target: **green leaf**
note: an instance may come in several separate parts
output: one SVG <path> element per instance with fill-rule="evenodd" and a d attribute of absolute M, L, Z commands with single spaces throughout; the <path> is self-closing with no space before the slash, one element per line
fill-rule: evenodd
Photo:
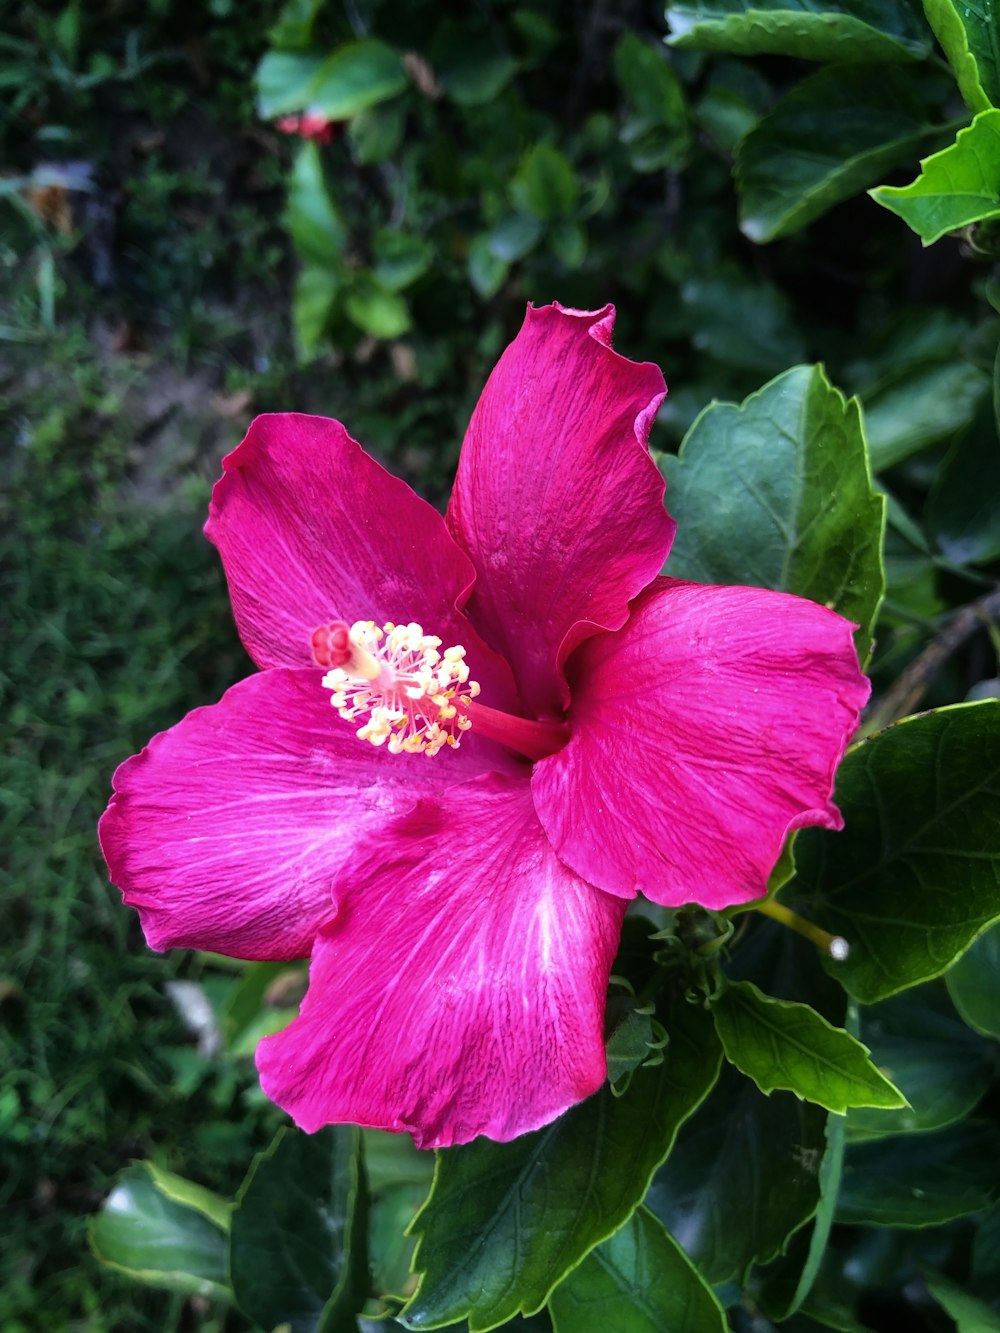
<path fill-rule="evenodd" d="M 676 459 L 664 459 L 670 509 L 679 524 L 668 567 L 673 576 L 702 582 L 748 584 L 795 593 L 832 607 L 860 625 L 856 640 L 863 661 L 885 582 L 880 558 L 884 501 L 873 492 L 858 405 L 831 386 L 821 366 L 793 367 L 738 405 L 713 403 L 693 423 Z"/>
<path fill-rule="evenodd" d="M 297 151 L 289 183 L 287 210 L 287 222 L 295 245 L 305 260 L 311 264 L 336 268 L 340 266 L 348 238 L 346 227 L 327 188 L 318 146 L 312 142 L 303 142 Z"/>
<path fill-rule="evenodd" d="M 823 965 L 859 1001 L 870 1004 L 942 973 L 1000 913 L 1000 701 L 988 700 L 939 710 L 907 719 L 850 750 L 838 770 L 835 798 L 845 820 L 844 831 L 801 830 L 796 842 L 796 876 L 782 893 L 824 929 L 847 940 L 851 949 L 846 961 L 824 957 Z"/>
<path fill-rule="evenodd" d="M 761 1275 L 764 1281 L 758 1300 L 765 1312 L 776 1321 L 783 1321 L 798 1310 L 809 1296 L 818 1277 L 833 1225 L 842 1172 L 845 1146 L 845 1117 L 831 1114 L 826 1122 L 826 1144 L 819 1171 L 820 1201 L 812 1221 L 793 1235 L 784 1253 Z"/>
<path fill-rule="evenodd" d="M 971 1272 L 978 1285 L 991 1287 L 993 1296 L 1000 1295 L 1000 1206 L 995 1206 L 988 1216 L 980 1222 L 973 1242 L 972 1251 Z"/>
<path fill-rule="evenodd" d="M 942 982 L 937 981 L 862 1010 L 860 1034 L 879 1066 L 884 1068 L 911 1104 L 906 1108 L 892 1112 L 853 1110 L 847 1116 L 847 1135 L 852 1142 L 904 1132 L 936 1130 L 965 1117 L 974 1108 L 995 1078 L 995 1059 L 989 1044 L 967 1029 L 955 1012 Z"/>
<path fill-rule="evenodd" d="M 938 470 L 927 504 L 926 513 L 928 528 L 938 548 L 954 563 L 988 563 L 1000 555 L 1000 448 L 992 404 L 980 398 L 980 410 L 971 430 L 956 441 Z"/>
<path fill-rule="evenodd" d="M 821 61 L 896 61 L 925 57 L 931 46 L 924 29 L 905 0 L 788 0 L 681 0 L 668 4 L 666 16 L 671 30 L 668 40 L 671 45 L 742 55 L 775 54 Z"/>
<path fill-rule="evenodd" d="M 638 172 L 680 168 L 690 145 L 687 106 L 682 84 L 661 45 L 654 46 L 627 30 L 614 48 L 614 66 L 616 79 L 629 101 L 631 112 L 622 125 L 619 138 L 628 148 L 631 167 Z"/>
<path fill-rule="evenodd" d="M 421 237 L 390 229 L 384 229 L 376 234 L 373 241 L 373 272 L 377 281 L 390 291 L 399 291 L 410 285 L 426 272 L 434 258 L 432 247 Z"/>
<path fill-rule="evenodd" d="M 470 280 L 477 293 L 486 300 L 491 299 L 499 290 L 506 278 L 509 271 L 509 263 L 494 254 L 489 235 L 481 234 L 472 239 L 469 250 L 468 261 L 468 271 Z"/>
<path fill-rule="evenodd" d="M 686 107 L 683 88 L 677 75 L 661 46 L 657 47 L 643 40 L 633 31 L 625 31 L 614 49 L 613 62 L 616 80 L 639 116 L 651 125 L 660 124 L 675 127 L 682 126 L 686 120 Z"/>
<path fill-rule="evenodd" d="M 368 165 L 386 162 L 398 154 L 405 128 L 404 104 L 398 102 L 387 105 L 383 104 L 360 112 L 351 119 L 347 133 L 353 159 L 359 164 Z"/>
<path fill-rule="evenodd" d="M 905 1135 L 848 1148 L 836 1221 L 846 1224 L 917 1228 L 942 1224 L 989 1207 L 1000 1193 L 1000 1132 L 993 1124 L 965 1122 L 925 1135 Z"/>
<path fill-rule="evenodd" d="M 661 1333 L 725 1333 L 728 1327 L 722 1307 L 695 1267 L 659 1221 L 641 1206 L 626 1224 L 585 1258 L 553 1292 L 549 1302 L 555 1333 Z"/>
<path fill-rule="evenodd" d="M 587 248 L 587 233 L 580 224 L 573 222 L 561 222 L 551 227 L 547 238 L 550 251 L 567 269 L 574 270 L 581 266 L 586 256 Z"/>
<path fill-rule="evenodd" d="M 296 277 L 292 311 L 292 319 L 298 353 L 301 360 L 308 361 L 315 353 L 318 345 L 327 328 L 342 284 L 338 274 L 328 269 L 315 266 L 305 266 Z"/>
<path fill-rule="evenodd" d="M 284 49 L 302 49 L 308 47 L 312 39 L 313 29 L 324 0 L 285 0 L 275 23 L 268 33 L 268 38 L 272 46 Z"/>
<path fill-rule="evenodd" d="M 284 1323 L 291 1333 L 355 1333 L 355 1318 L 368 1294 L 366 1238 L 366 1189 L 362 1162 L 360 1130 L 338 1125 L 308 1137 L 297 1130 L 280 1129 L 269 1149 L 257 1156 L 239 1192 L 231 1223 L 230 1268 L 234 1293 L 243 1313 L 268 1329 Z"/>
<path fill-rule="evenodd" d="M 415 1265 L 422 1273 L 420 1287 L 400 1317 L 409 1329 L 435 1328 L 468 1317 L 471 1333 L 494 1328 L 520 1311 L 528 1315 L 540 1309 L 561 1279 L 593 1248 L 625 1222 L 644 1195 L 652 1173 L 669 1152 L 679 1127 L 705 1096 L 717 1076 L 721 1055 L 709 1014 L 677 998 L 670 1019 L 663 1019 L 671 1037 L 661 1066 L 636 1070 L 627 1093 L 616 1099 L 607 1086 L 545 1128 L 503 1145 L 483 1139 L 439 1153 L 432 1195 L 413 1225 L 419 1239 Z"/>
<path fill-rule="evenodd" d="M 736 176 L 741 199 L 741 229 L 748 238 L 760 244 L 797 231 L 840 201 L 855 195 L 896 165 L 910 160 L 942 135 L 941 129 L 927 125 L 921 79 L 897 67 L 859 65 L 824 69 L 800 83 L 743 139 L 736 152 Z"/>
<path fill-rule="evenodd" d="M 409 1228 L 431 1188 L 434 1165 L 433 1154 L 416 1150 L 409 1135 L 364 1129 L 362 1135 L 366 1173 L 371 1197 L 369 1239 L 374 1291 L 378 1294 L 397 1294 L 405 1290 L 411 1279 L 411 1263 L 415 1242 L 409 1234 Z M 373 1328 L 373 1333 L 384 1333 L 384 1326 L 380 1324 Z"/>
<path fill-rule="evenodd" d="M 659 1044 L 654 1024 L 652 1004 L 641 1004 L 633 996 L 613 994 L 608 1000 L 605 1022 L 608 1081 L 616 1091 L 623 1091 L 628 1085 L 628 1076 L 657 1052 Z"/>
<path fill-rule="evenodd" d="M 89 1242 L 98 1261 L 147 1285 L 185 1294 L 232 1301 L 227 1270 L 227 1235 L 230 1205 L 216 1195 L 149 1162 L 135 1163 L 117 1176 L 113 1189 L 89 1225 Z"/>
<path fill-rule="evenodd" d="M 1000 1039 L 1000 925 L 995 925 L 977 939 L 946 974 L 945 981 L 953 1003 L 965 1022 L 979 1033 Z"/>
<path fill-rule="evenodd" d="M 429 53 L 431 66 L 444 91 L 451 100 L 466 108 L 495 102 L 519 69 L 519 62 L 507 52 L 498 48 L 495 42 L 473 33 L 467 25 L 442 24 L 437 26 Z"/>
<path fill-rule="evenodd" d="M 398 52 L 378 39 L 367 39 L 342 46 L 320 63 L 309 85 L 307 108 L 332 120 L 345 120 L 404 91 L 407 85 L 407 79 Z"/>
<path fill-rule="evenodd" d="M 511 199 L 519 210 L 544 222 L 567 217 L 574 211 L 579 195 L 578 183 L 571 163 L 560 151 L 546 144 L 538 144 L 529 149 L 522 158 L 510 188 Z"/>
<path fill-rule="evenodd" d="M 1000 1313 L 985 1302 L 970 1294 L 963 1288 L 939 1274 L 925 1273 L 925 1282 L 930 1293 L 956 1323 L 958 1333 L 1000 1333 Z"/>
<path fill-rule="evenodd" d="M 868 192 L 874 200 L 898 215 L 920 236 L 926 247 L 946 234 L 980 221 L 1000 218 L 1000 109 L 991 109 L 978 114 L 972 124 L 959 132 L 954 144 L 922 160 L 920 175 L 906 187 L 881 186 Z"/>
<path fill-rule="evenodd" d="M 726 1058 L 752 1080 L 765 1095 L 779 1088 L 841 1114 L 850 1106 L 901 1107 L 906 1100 L 869 1060 L 867 1048 L 845 1031 L 830 1024 L 809 1005 L 773 999 L 748 982 L 731 982 L 720 992 L 711 1008 Z"/>
<path fill-rule="evenodd" d="M 708 1282 L 713 1285 L 732 1280 L 740 1282 L 753 1263 L 767 1263 L 783 1251 L 790 1236 L 814 1216 L 821 1197 L 819 1171 L 825 1147 L 826 1110 L 781 1092 L 767 1098 L 731 1066 L 723 1066 L 716 1088 L 678 1135 L 674 1151 L 655 1177 L 645 1202 L 679 1241 Z"/>
<path fill-rule="evenodd" d="M 354 324 L 364 332 L 377 339 L 390 340 L 399 337 L 410 329 L 411 321 L 408 306 L 401 296 L 385 288 L 371 276 L 362 274 L 356 277 L 344 300 L 344 309 Z"/>
<path fill-rule="evenodd" d="M 964 100 L 974 113 L 1000 104 L 1000 36 L 992 0 L 922 0 L 925 14 L 955 74 Z"/>
<path fill-rule="evenodd" d="M 919 366 L 877 392 L 862 395 L 865 425 L 873 471 L 878 473 L 931 444 L 951 436 L 971 423 L 989 388 L 989 376 L 977 366 L 957 360 Z"/>
<path fill-rule="evenodd" d="M 786 296 L 774 285 L 763 280 L 749 279 L 741 269 L 717 265 L 712 274 L 694 276 L 683 283 L 681 294 L 692 328 L 691 339 L 694 347 L 727 364 L 768 377 L 803 359 L 805 352 L 805 343 L 796 325 Z"/>
<path fill-rule="evenodd" d="M 309 54 L 290 53 L 285 51 L 270 51 L 263 58 L 257 68 L 255 77 L 259 111 L 262 118 L 270 119 L 287 114 L 304 111 L 309 107 L 309 90 L 322 61 L 321 57 Z"/>
<path fill-rule="evenodd" d="M 160 1167 L 152 1161 L 142 1163 L 159 1193 L 171 1201 L 201 1214 L 213 1223 L 221 1231 L 228 1232 L 230 1226 L 233 1204 L 212 1191 L 196 1183 L 179 1176 Z"/>
<path fill-rule="evenodd" d="M 729 971 L 767 986 L 769 992 L 783 999 L 807 1004 L 832 1023 L 844 1024 L 854 1036 L 853 1020 L 844 990 L 816 966 L 816 946 L 765 916 L 751 914 L 753 920 L 743 917 L 739 946 L 734 948 L 729 961 Z M 757 1298 L 767 1314 L 778 1322 L 799 1308 L 811 1290 L 826 1251 L 839 1184 L 843 1156 L 845 1117 L 838 1114 L 826 1116 L 824 1142 L 818 1177 L 820 1200 L 813 1218 L 792 1235 L 783 1253 L 761 1272 Z"/>
<path fill-rule="evenodd" d="M 542 233 L 542 224 L 534 217 L 524 214 L 514 213 L 500 220 L 491 230 L 488 236 L 489 251 L 498 259 L 507 264 L 513 263 L 524 257 L 534 248 Z"/>
<path fill-rule="evenodd" d="M 277 977 L 291 970 L 289 963 L 247 963 L 241 973 L 228 989 L 219 1010 L 219 1018 L 226 1046 L 231 1049 L 244 1032 L 258 1019 L 265 1004 L 267 991 Z"/>

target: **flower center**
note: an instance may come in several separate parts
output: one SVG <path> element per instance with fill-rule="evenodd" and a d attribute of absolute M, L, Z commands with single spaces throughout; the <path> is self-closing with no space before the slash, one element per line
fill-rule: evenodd
<path fill-rule="evenodd" d="M 332 692 L 331 704 L 346 721 L 364 719 L 356 734 L 377 747 L 387 743 L 390 753 L 437 753 L 446 745 L 457 749 L 461 734 L 472 727 L 471 719 L 457 705 L 470 701 L 479 693 L 480 686 L 470 679 L 463 646 L 450 647 L 441 652 L 441 639 L 424 633 L 419 624 L 396 625 L 390 621 L 380 628 L 370 621 L 360 621 L 351 626 L 339 621 L 318 627 L 311 636 L 312 653 L 318 665 L 329 668 L 321 684 Z"/>

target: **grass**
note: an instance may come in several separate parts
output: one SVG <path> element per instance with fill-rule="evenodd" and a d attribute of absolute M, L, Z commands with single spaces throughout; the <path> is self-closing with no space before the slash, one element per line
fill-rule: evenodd
<path fill-rule="evenodd" d="M 179 1169 L 194 1167 L 208 1184 L 231 1189 L 252 1150 L 268 1138 L 259 1112 L 240 1108 L 250 1071 L 206 1068 L 195 1088 L 180 1088 L 176 1072 L 192 1041 L 167 999 L 163 983 L 176 975 L 195 975 L 205 964 L 185 957 L 158 958 L 144 949 L 136 923 L 107 882 L 94 831 L 116 763 L 194 704 L 216 696 L 248 666 L 231 630 L 223 579 L 198 531 L 206 485 L 196 477 L 155 505 L 135 499 L 134 444 L 101 369 L 72 337 L 52 348 L 44 377 L 19 367 L 14 439 L 7 443 L 0 545 L 8 649 L 0 682 L 0 702 L 9 734 L 4 748 L 0 834 L 8 854 L 0 883 L 7 923 L 0 974 L 4 1077 L 0 1097 L 0 1210 L 14 1228 L 4 1238 L 5 1279 L 0 1296 L 0 1328 L 23 1328 L 167 1328 L 176 1301 L 125 1289 L 87 1260 L 84 1225 L 115 1171 L 135 1156 L 156 1155 Z M 221 1113 L 230 1132 L 228 1142 L 212 1136 Z"/>

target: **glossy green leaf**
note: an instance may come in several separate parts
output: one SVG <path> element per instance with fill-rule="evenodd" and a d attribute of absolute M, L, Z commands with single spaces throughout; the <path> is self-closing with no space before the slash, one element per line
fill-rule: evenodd
<path fill-rule="evenodd" d="M 255 76 L 259 110 L 262 117 L 268 119 L 305 110 L 309 107 L 309 92 L 317 71 L 322 63 L 322 58 L 315 55 L 270 50 L 261 61 Z"/>
<path fill-rule="evenodd" d="M 949 970 L 945 979 L 952 1001 L 966 1023 L 977 1031 L 985 1035 L 1000 1038 L 1000 925 L 995 925 L 980 936 Z"/>
<path fill-rule="evenodd" d="M 842 1114 L 850 1106 L 900 1107 L 906 1100 L 869 1059 L 868 1049 L 843 1029 L 832 1026 L 809 1005 L 773 999 L 748 982 L 732 982 L 723 989 L 711 1007 L 726 1058 L 754 1082 L 765 1095 L 780 1089 Z"/>
<path fill-rule="evenodd" d="M 344 309 L 353 323 L 364 332 L 377 339 L 388 340 L 400 337 L 410 329 L 411 323 L 408 305 L 400 295 L 382 286 L 373 277 L 361 276 L 356 278 L 344 299 Z"/>
<path fill-rule="evenodd" d="M 925 14 L 956 76 L 964 101 L 974 113 L 1000 105 L 1000 37 L 993 0 L 922 0 Z"/>
<path fill-rule="evenodd" d="M 758 1300 L 765 1312 L 776 1321 L 783 1321 L 800 1309 L 809 1296 L 818 1277 L 826 1251 L 834 1219 L 842 1172 L 845 1149 L 845 1117 L 831 1114 L 826 1121 L 826 1142 L 819 1170 L 820 1200 L 813 1219 L 793 1235 L 783 1254 L 761 1273 L 762 1282 Z"/>
<path fill-rule="evenodd" d="M 366 1189 L 362 1164 L 360 1130 L 338 1125 L 308 1136 L 294 1130 L 281 1130 L 268 1150 L 256 1158 L 238 1194 L 231 1227 L 230 1270 L 236 1301 L 247 1316 L 269 1329 L 284 1323 L 291 1333 L 355 1333 L 355 1317 L 368 1294 L 366 1235 Z"/>
<path fill-rule="evenodd" d="M 474 107 L 492 103 L 503 91 L 519 69 L 519 62 L 506 51 L 498 48 L 496 43 L 473 33 L 468 25 L 443 24 L 438 26 L 429 54 L 434 73 L 448 97 L 461 106 Z"/>
<path fill-rule="evenodd" d="M 629 1075 L 656 1053 L 657 1039 L 654 1023 L 652 1004 L 641 1004 L 629 995 L 612 995 L 608 1001 L 605 1020 L 606 1044 L 609 1083 L 618 1091 L 624 1090 Z"/>
<path fill-rule="evenodd" d="M 691 341 L 695 348 L 730 366 L 735 366 L 761 376 L 770 376 L 804 359 L 805 342 L 794 321 L 787 297 L 774 285 L 761 279 L 751 279 L 738 267 L 719 266 L 714 273 L 691 277 L 681 286 L 681 296 L 692 327 Z"/>
<path fill-rule="evenodd" d="M 996 1060 L 989 1044 L 968 1029 L 956 1013 L 940 980 L 862 1010 L 860 1035 L 876 1060 L 911 1103 L 897 1111 L 852 1110 L 847 1117 L 848 1138 L 855 1141 L 900 1133 L 939 1129 L 968 1115 L 985 1093 L 996 1073 Z"/>
<path fill-rule="evenodd" d="M 823 964 L 860 1002 L 872 1003 L 944 972 L 984 927 L 1000 916 L 1000 702 L 991 700 L 943 709 L 906 720 L 850 750 L 838 770 L 835 797 L 846 823 L 843 832 L 803 829 L 796 840 L 796 875 L 782 893 L 824 929 L 847 940 L 851 950 L 846 960 L 823 959 Z"/>
<path fill-rule="evenodd" d="M 876 1333 L 875 1329 L 861 1319 L 860 1304 L 866 1290 L 884 1290 L 895 1285 L 900 1266 L 906 1262 L 905 1247 L 913 1235 L 876 1229 L 853 1232 L 839 1227 L 833 1231 L 813 1287 L 798 1314 L 781 1326 L 781 1333 L 822 1333 L 829 1328 L 842 1333 Z"/>
<path fill-rule="evenodd" d="M 327 187 L 319 149 L 314 142 L 303 142 L 297 152 L 289 183 L 287 210 L 287 222 L 295 245 L 305 260 L 314 265 L 336 268 L 340 265 L 348 237 L 346 227 Z"/>
<path fill-rule="evenodd" d="M 917 368 L 872 394 L 863 394 L 864 417 L 873 471 L 878 473 L 924 448 L 968 427 L 973 420 L 989 389 L 989 376 L 978 367 L 959 358 Z"/>
<path fill-rule="evenodd" d="M 640 1207 L 626 1224 L 594 1250 L 558 1286 L 548 1301 L 555 1333 L 661 1333 L 727 1333 L 726 1317 L 714 1294 L 678 1244 L 652 1214 Z"/>
<path fill-rule="evenodd" d="M 290 972 L 293 965 L 286 963 L 258 963 L 246 963 L 241 975 L 227 990 L 225 998 L 220 1007 L 219 1019 L 227 1047 L 232 1048 L 234 1044 L 251 1025 L 255 1023 L 267 1001 L 267 991 L 278 977 Z"/>
<path fill-rule="evenodd" d="M 667 7 L 670 45 L 743 55 L 776 54 L 821 61 L 893 61 L 921 58 L 930 51 L 929 36 L 905 0 L 737 0 L 670 0 Z"/>
<path fill-rule="evenodd" d="M 783 1092 L 765 1098 L 750 1081 L 730 1066 L 724 1065 L 715 1089 L 678 1135 L 674 1152 L 656 1175 L 645 1203 L 664 1222 L 710 1284 L 742 1279 L 753 1262 L 766 1263 L 782 1252 L 790 1236 L 815 1215 L 821 1196 L 819 1173 L 825 1147 L 826 1111 Z M 734 1206 L 720 1206 L 720 1200 L 734 1200 Z"/>
<path fill-rule="evenodd" d="M 97 1260 L 144 1284 L 185 1294 L 224 1300 L 232 1300 L 227 1271 L 227 1234 L 230 1206 L 219 1197 L 148 1162 L 135 1164 L 119 1174 L 112 1190 L 89 1226 L 89 1241 Z"/>
<path fill-rule="evenodd" d="M 1000 172 L 996 169 L 1000 158 L 1000 109 L 989 109 L 978 114 L 972 124 L 959 132 L 953 145 L 922 160 L 920 175 L 906 187 L 882 186 L 868 192 L 875 201 L 899 215 L 920 236 L 926 247 L 946 234 L 976 222 L 1000 218 Z"/>
<path fill-rule="evenodd" d="M 710 70 L 707 88 L 695 104 L 693 113 L 701 130 L 717 148 L 728 155 L 732 154 L 737 144 L 769 109 L 773 100 L 770 86 L 756 67 L 746 61 L 718 61 Z"/>
<path fill-rule="evenodd" d="M 808 1005 L 831 1023 L 844 1026 L 854 1035 L 855 1031 L 845 992 L 817 964 L 815 944 L 762 915 L 752 914 L 741 921 L 738 947 L 734 947 L 728 963 L 729 974 L 767 987 L 768 993 L 789 1001 Z M 780 1321 L 799 1308 L 811 1289 L 823 1259 L 832 1223 L 843 1157 L 845 1116 L 827 1115 L 818 1177 L 820 1198 L 814 1217 L 792 1235 L 783 1253 L 762 1271 L 756 1289 L 761 1305 L 772 1318 Z"/>
<path fill-rule="evenodd" d="M 671 1148 L 678 1129 L 708 1092 L 717 1076 L 721 1055 L 709 1014 L 678 999 L 669 1018 L 662 1018 L 670 1038 L 663 1065 L 636 1070 L 627 1093 L 616 1099 L 607 1087 L 545 1128 L 505 1144 L 481 1140 L 439 1153 L 432 1195 L 413 1226 L 419 1240 L 415 1265 L 422 1273 L 420 1287 L 400 1317 L 409 1329 L 431 1329 L 468 1317 L 471 1333 L 494 1328 L 520 1311 L 528 1315 L 541 1308 L 559 1281 L 593 1248 L 624 1223 L 644 1195 L 651 1176 Z"/>
<path fill-rule="evenodd" d="M 316 266 L 305 266 L 296 277 L 292 311 L 293 325 L 298 352 L 301 360 L 307 360 L 315 354 L 318 345 L 327 329 L 341 286 L 340 275 L 329 269 Z"/>
<path fill-rule="evenodd" d="M 1000 1313 L 990 1305 L 971 1294 L 961 1286 L 938 1274 L 925 1273 L 925 1280 L 928 1290 L 956 1324 L 956 1333 L 1000 1333 Z"/>
<path fill-rule="evenodd" d="M 1000 1297 L 1000 1206 L 994 1206 L 990 1213 L 979 1223 L 972 1247 L 971 1266 L 972 1275 L 979 1285 L 991 1287 L 994 1297 Z"/>
<path fill-rule="evenodd" d="M 971 430 L 955 442 L 938 471 L 927 505 L 927 524 L 937 546 L 949 559 L 957 563 L 987 563 L 1000 556 L 1000 446 L 991 403 L 981 400 L 981 409 Z"/>
<path fill-rule="evenodd" d="M 489 300 L 499 291 L 509 272 L 509 263 L 494 253 L 489 235 L 481 234 L 471 240 L 467 265 L 470 280 L 477 293 L 485 299 Z"/>
<path fill-rule="evenodd" d="M 386 228 L 375 235 L 372 243 L 373 257 L 373 270 L 376 280 L 389 291 L 400 291 L 410 285 L 426 272 L 434 257 L 432 248 L 422 237 Z"/>
<path fill-rule="evenodd" d="M 323 61 L 316 70 L 308 89 L 307 108 L 332 120 L 343 120 L 401 93 L 407 87 L 407 80 L 399 53 L 378 39 L 369 39 L 343 45 Z"/>
<path fill-rule="evenodd" d="M 323 0 L 286 0 L 282 5 L 276 21 L 267 34 L 272 46 L 281 49 L 304 49 L 310 45 L 316 20 L 323 4 Z"/>
<path fill-rule="evenodd" d="M 645 41 L 632 31 L 625 31 L 613 51 L 615 76 L 629 103 L 629 112 L 621 126 L 619 137 L 628 150 L 630 163 L 634 170 L 644 172 L 680 167 L 690 145 L 687 106 L 682 83 L 662 46 Z"/>
<path fill-rule="evenodd" d="M 353 160 L 362 165 L 384 163 L 396 156 L 401 145 L 405 129 L 405 107 L 401 101 L 376 106 L 360 112 L 351 119 L 346 136 L 350 147 Z"/>
<path fill-rule="evenodd" d="M 738 405 L 713 403 L 695 421 L 676 458 L 665 459 L 669 507 L 679 524 L 668 567 L 672 576 L 708 583 L 750 584 L 795 593 L 832 607 L 860 625 L 857 640 L 862 660 L 867 653 L 871 630 L 883 590 L 881 551 L 884 501 L 873 492 L 857 401 L 846 401 L 819 366 L 801 366 L 786 372 Z"/>
<path fill-rule="evenodd" d="M 915 1228 L 937 1225 L 988 1208 L 1000 1194 L 1000 1132 L 994 1124 L 965 1122 L 925 1135 L 907 1135 L 848 1147 L 836 1220 L 841 1223 Z"/>
<path fill-rule="evenodd" d="M 686 112 L 683 90 L 677 75 L 663 50 L 643 40 L 635 32 L 625 31 L 616 44 L 613 57 L 613 63 L 616 80 L 637 114 L 651 123 L 678 124 L 683 122 Z"/>
<path fill-rule="evenodd" d="M 911 160 L 940 137 L 941 131 L 928 124 L 920 80 L 898 67 L 858 65 L 823 69 L 796 86 L 742 141 L 736 152 L 736 178 L 741 197 L 741 230 L 754 242 L 766 242 L 797 231 L 837 203 L 862 191 L 894 166 Z"/>
<path fill-rule="evenodd" d="M 568 216 L 575 208 L 579 193 L 577 181 L 572 165 L 563 153 L 546 144 L 538 144 L 529 149 L 522 159 L 510 187 L 511 200 L 519 210 L 544 222 Z"/>
<path fill-rule="evenodd" d="M 499 221 L 488 234 L 489 249 L 496 258 L 507 264 L 512 263 L 526 256 L 534 248 L 542 233 L 542 224 L 533 216 L 515 213 L 507 216 Z"/>
<path fill-rule="evenodd" d="M 379 1294 L 401 1294 L 411 1280 L 411 1262 L 415 1243 L 408 1230 L 431 1188 L 434 1165 L 433 1153 L 417 1151 L 409 1135 L 362 1129 L 366 1175 L 370 1192 L 369 1246 L 374 1291 Z"/>
<path fill-rule="evenodd" d="M 550 251 L 565 267 L 571 270 L 579 269 L 587 254 L 587 233 L 581 225 L 571 221 L 555 223 L 549 230 L 547 240 Z"/>

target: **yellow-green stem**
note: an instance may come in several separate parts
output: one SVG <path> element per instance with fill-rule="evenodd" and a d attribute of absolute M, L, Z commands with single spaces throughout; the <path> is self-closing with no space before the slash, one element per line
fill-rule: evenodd
<path fill-rule="evenodd" d="M 774 900 L 767 900 L 755 909 L 808 939 L 831 957 L 839 961 L 846 959 L 849 949 L 848 942 L 842 937 L 833 935 Z"/>

